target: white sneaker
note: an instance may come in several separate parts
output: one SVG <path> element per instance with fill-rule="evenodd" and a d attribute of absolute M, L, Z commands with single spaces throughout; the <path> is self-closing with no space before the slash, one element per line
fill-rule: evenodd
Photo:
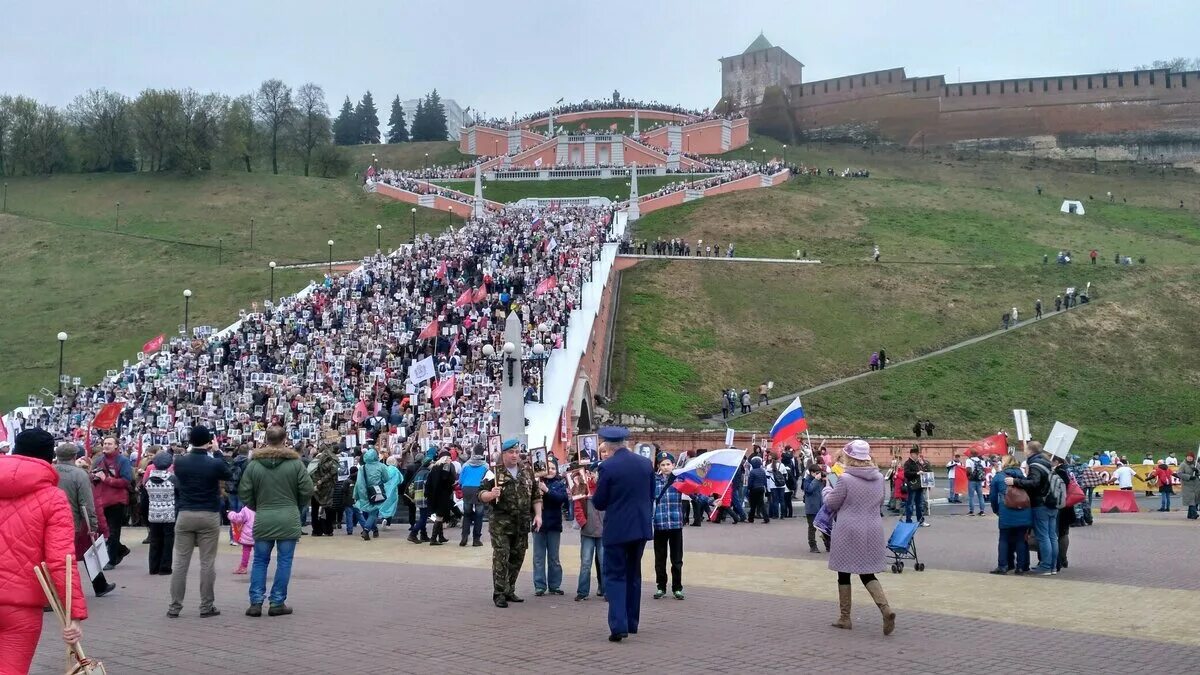
<path fill-rule="evenodd" d="M 924 521 L 920 523 L 920 527 L 927 527 L 931 526 L 931 524 L 927 522 Z"/>

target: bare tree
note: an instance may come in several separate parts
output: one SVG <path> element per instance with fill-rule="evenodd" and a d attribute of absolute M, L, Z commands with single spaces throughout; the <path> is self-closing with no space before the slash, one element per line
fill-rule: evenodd
<path fill-rule="evenodd" d="M 164 90 L 148 89 L 141 92 L 133 104 L 134 129 L 138 148 L 139 164 L 143 166 L 147 164 L 150 171 L 162 171 L 169 160 L 168 152 L 175 144 L 174 138 L 178 131 L 182 114 L 182 100 L 179 92 L 174 90 Z"/>
<path fill-rule="evenodd" d="M 305 177 L 309 175 L 314 149 L 330 142 L 330 127 L 329 110 L 324 91 L 320 86 L 310 82 L 299 87 L 296 92 L 295 147 L 302 159 Z"/>
<path fill-rule="evenodd" d="M 243 163 L 247 172 L 252 172 L 252 164 L 260 149 L 261 136 L 255 122 L 253 96 L 249 94 L 232 99 L 225 115 L 222 139 L 227 158 Z"/>
<path fill-rule="evenodd" d="M 272 168 L 274 174 L 278 174 L 278 151 L 280 135 L 288 130 L 294 114 L 291 89 L 278 79 L 272 79 L 262 82 L 255 98 L 255 111 L 262 122 L 269 136 Z"/>
<path fill-rule="evenodd" d="M 134 169 L 130 102 L 121 94 L 103 89 L 92 89 L 76 97 L 67 110 L 70 121 L 74 125 L 79 143 L 80 159 L 84 171 L 129 171 Z"/>

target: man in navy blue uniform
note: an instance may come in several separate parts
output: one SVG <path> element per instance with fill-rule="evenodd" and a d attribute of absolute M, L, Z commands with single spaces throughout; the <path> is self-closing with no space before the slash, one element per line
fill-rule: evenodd
<path fill-rule="evenodd" d="M 654 480 L 652 462 L 627 449 L 623 443 L 629 431 L 621 427 L 601 427 L 598 435 L 607 448 L 602 448 L 601 456 L 606 458 L 599 464 L 599 478 L 592 501 L 596 509 L 605 512 L 605 528 L 601 537 L 604 549 L 603 570 L 604 586 L 608 604 L 609 641 L 618 642 L 629 635 L 637 633 L 640 614 L 641 560 L 646 541 L 652 539 L 652 524 Z"/>

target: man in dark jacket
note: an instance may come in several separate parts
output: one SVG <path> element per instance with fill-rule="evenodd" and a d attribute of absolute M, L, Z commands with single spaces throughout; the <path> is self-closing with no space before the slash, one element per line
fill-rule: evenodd
<path fill-rule="evenodd" d="M 186 591 L 187 576 L 194 548 L 199 547 L 201 568 L 200 579 L 200 617 L 218 616 L 221 612 L 214 607 L 215 563 L 221 528 L 220 512 L 222 508 L 221 483 L 232 478 L 230 467 L 223 459 L 212 457 L 213 434 L 206 426 L 195 426 L 189 432 L 190 451 L 175 459 L 175 476 L 178 483 L 178 514 L 175 526 L 175 537 L 170 590 L 171 601 L 167 614 L 171 619 L 179 616 Z"/>
<path fill-rule="evenodd" d="M 1027 476 L 1020 478 L 1010 476 L 1005 479 L 1006 485 L 1019 487 L 1025 490 L 1029 497 L 1033 520 L 1034 533 L 1038 541 L 1039 551 L 1039 563 L 1035 574 L 1046 576 L 1056 574 L 1055 568 L 1057 560 L 1057 519 L 1058 513 L 1057 506 L 1044 506 L 1045 497 L 1050 488 L 1050 476 L 1053 470 L 1049 461 L 1042 451 L 1042 444 L 1033 440 L 1027 444 Z"/>
<path fill-rule="evenodd" d="M 816 538 L 815 518 L 823 504 L 823 496 L 822 491 L 826 484 L 826 475 L 821 466 L 814 463 L 809 466 L 801 484 L 806 518 L 808 526 L 808 541 L 811 553 L 818 553 Z M 830 537 L 822 532 L 822 539 L 827 553 L 830 548 Z"/>
<path fill-rule="evenodd" d="M 604 549 L 602 568 L 608 607 L 609 640 L 615 642 L 637 633 L 640 616 L 641 560 L 646 541 L 652 538 L 651 523 L 654 497 L 654 478 L 651 463 L 623 446 L 629 431 L 620 427 L 602 427 L 598 435 L 607 447 L 601 454 L 611 450 L 612 454 L 601 463 L 597 485 L 592 501 L 596 509 L 605 512 L 605 525 L 602 537 Z"/>
<path fill-rule="evenodd" d="M 464 513 L 462 522 L 460 546 L 467 546 L 468 535 L 472 535 L 472 546 L 482 546 L 481 536 L 484 510 L 484 506 L 479 500 L 478 495 L 481 482 L 488 469 L 484 456 L 485 450 L 483 444 L 477 444 L 472 451 L 472 456 L 463 466 L 459 476 L 459 483 L 462 490 L 463 508 Z"/>
<path fill-rule="evenodd" d="M 903 467 L 905 488 L 907 493 L 905 503 L 905 518 L 908 523 L 912 522 L 914 507 L 916 512 L 917 522 L 924 526 L 928 525 L 925 520 L 922 483 L 921 478 L 923 463 L 920 457 L 920 447 L 914 446 L 910 451 L 909 459 L 905 461 Z"/>
<path fill-rule="evenodd" d="M 430 468 L 425 485 L 425 498 L 434 524 L 430 541 L 430 545 L 442 545 L 448 541 L 444 535 L 445 522 L 451 517 L 454 503 L 453 487 L 456 481 L 454 466 L 451 462 L 449 453 L 443 450 Z"/>

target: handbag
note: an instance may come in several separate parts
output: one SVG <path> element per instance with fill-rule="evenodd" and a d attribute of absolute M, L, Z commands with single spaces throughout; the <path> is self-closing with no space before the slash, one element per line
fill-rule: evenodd
<path fill-rule="evenodd" d="M 1066 496 L 1064 508 L 1072 508 L 1076 505 L 1082 503 L 1086 498 L 1081 486 L 1074 480 L 1070 480 L 1067 485 Z"/>
<path fill-rule="evenodd" d="M 1017 510 L 1030 508 L 1031 505 L 1029 495 L 1024 489 L 1014 485 L 1015 486 L 1008 486 L 1004 496 L 1004 504 L 1007 508 Z"/>
<path fill-rule="evenodd" d="M 366 472 L 366 467 L 362 467 L 364 472 L 363 476 L 366 487 L 367 500 L 370 505 L 383 504 L 387 499 L 383 484 L 372 484 Z"/>
<path fill-rule="evenodd" d="M 1025 534 L 1025 538 L 1028 548 L 1031 553 L 1040 553 L 1038 542 L 1036 537 L 1031 530 L 1026 530 Z"/>

